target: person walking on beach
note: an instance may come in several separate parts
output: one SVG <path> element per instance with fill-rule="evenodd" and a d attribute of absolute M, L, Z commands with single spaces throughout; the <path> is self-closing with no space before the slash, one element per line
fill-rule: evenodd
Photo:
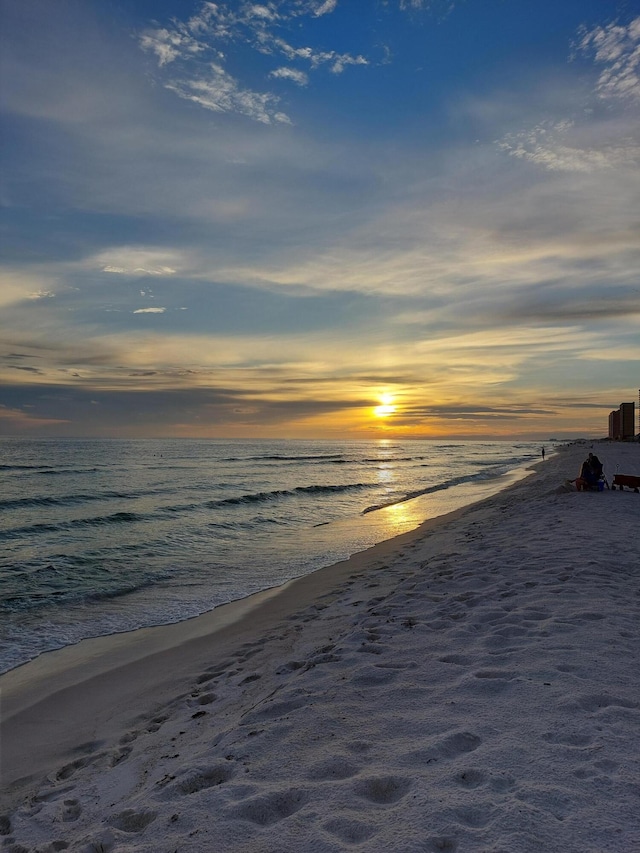
<path fill-rule="evenodd" d="M 545 458 L 545 450 L 544 445 L 541 450 L 542 459 L 544 462 Z"/>

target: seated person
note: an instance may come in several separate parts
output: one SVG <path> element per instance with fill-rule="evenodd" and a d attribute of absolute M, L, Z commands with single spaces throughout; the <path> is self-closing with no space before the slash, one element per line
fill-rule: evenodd
<path fill-rule="evenodd" d="M 592 453 L 589 453 L 587 462 L 588 461 L 591 468 L 596 478 L 596 482 L 602 477 L 603 471 L 603 466 L 599 458 Z"/>
<path fill-rule="evenodd" d="M 577 490 L 598 489 L 598 482 L 602 476 L 603 468 L 602 464 L 598 458 L 589 452 L 588 458 L 583 462 L 580 474 L 576 481 Z"/>
<path fill-rule="evenodd" d="M 579 476 L 576 480 L 576 486 L 578 490 L 586 490 L 592 487 L 592 483 L 593 473 L 590 465 L 589 460 L 585 460 L 582 464 Z"/>

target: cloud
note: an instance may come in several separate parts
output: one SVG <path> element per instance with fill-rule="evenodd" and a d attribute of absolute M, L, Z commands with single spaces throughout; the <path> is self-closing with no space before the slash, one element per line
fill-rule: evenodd
<path fill-rule="evenodd" d="M 140 45 L 144 51 L 150 51 L 155 54 L 161 67 L 178 59 L 190 55 L 195 55 L 206 50 L 205 46 L 184 32 L 181 28 L 177 28 L 172 31 L 165 28 L 161 28 L 154 30 L 148 30 L 140 35 Z"/>
<path fill-rule="evenodd" d="M 581 28 L 576 48 L 584 54 L 593 55 L 595 62 L 603 67 L 597 83 L 596 90 L 600 98 L 607 100 L 616 100 L 640 102 L 640 15 L 626 25 L 612 23 L 590 29 Z"/>
<path fill-rule="evenodd" d="M 48 290 L 42 290 L 28 294 L 28 298 L 34 300 L 46 298 L 51 298 L 55 297 L 55 292 Z"/>
<path fill-rule="evenodd" d="M 456 0 L 399 0 L 399 6 L 402 11 L 411 10 L 425 10 L 442 16 L 446 16 L 453 11 L 456 5 Z"/>
<path fill-rule="evenodd" d="M 640 164 L 640 143 L 630 139 L 625 140 L 622 144 L 614 142 L 605 143 L 598 147 L 582 147 L 578 144 L 571 144 L 572 135 L 579 140 L 581 133 L 574 120 L 563 120 L 558 122 L 545 121 L 530 130 L 507 134 L 498 143 L 499 148 L 515 157 L 529 161 L 551 171 L 591 172 L 595 170 L 609 169 L 621 166 L 632 166 Z"/>
<path fill-rule="evenodd" d="M 185 266 L 185 260 L 180 252 L 162 250 L 151 247 L 129 245 L 131 246 L 117 246 L 103 250 L 96 255 L 90 256 L 81 262 L 80 266 L 85 269 L 92 270 L 96 269 L 112 274 L 129 276 L 133 275 L 168 276 L 176 274 L 178 269 Z"/>
<path fill-rule="evenodd" d="M 341 54 L 334 51 L 328 51 L 314 50 L 311 46 L 295 48 L 283 39 L 278 37 L 268 39 L 262 39 L 259 48 L 261 52 L 269 54 L 279 52 L 291 60 L 307 60 L 314 71 L 324 65 L 328 65 L 332 73 L 341 74 L 348 65 L 368 65 L 369 61 L 361 55 L 354 56 L 348 53 Z"/>
<path fill-rule="evenodd" d="M 247 18 L 257 18 L 266 21 L 273 21 L 278 19 L 279 17 L 274 8 L 270 6 L 266 6 L 258 4 L 246 6 L 246 12 Z"/>
<path fill-rule="evenodd" d="M 282 67 L 270 72 L 270 76 L 274 78 L 290 80 L 300 86 L 304 86 L 308 85 L 309 80 L 308 76 L 305 72 L 290 68 Z"/>
<path fill-rule="evenodd" d="M 50 268 L 38 270 L 10 266 L 0 267 L 0 306 L 5 307 L 27 300 L 32 301 L 47 300 L 55 296 L 55 276 L 51 274 Z"/>
<path fill-rule="evenodd" d="M 350 65 L 367 65 L 369 64 L 367 59 L 360 55 L 354 57 L 349 54 L 333 54 L 331 57 L 331 70 L 333 74 L 341 74 L 345 68 Z"/>
<path fill-rule="evenodd" d="M 580 28 L 578 41 L 574 46 L 574 56 L 580 54 L 592 58 L 597 66 L 604 66 L 585 104 L 578 98 L 579 108 L 570 105 L 562 119 L 544 119 L 528 129 L 508 133 L 496 143 L 499 148 L 510 155 L 554 172 L 589 172 L 612 169 L 624 166 L 637 168 L 640 163 L 640 128 L 638 112 L 635 108 L 640 104 L 640 16 L 626 26 L 611 24 L 590 29 Z M 610 108 L 607 113 L 598 108 L 603 102 Z"/>
<path fill-rule="evenodd" d="M 11 369 L 24 371 L 40 375 L 43 375 L 43 371 L 37 368 L 29 366 L 15 365 L 11 365 Z"/>
<path fill-rule="evenodd" d="M 277 108 L 280 98 L 270 93 L 260 93 L 241 88 L 237 81 L 219 64 L 211 63 L 205 75 L 186 79 L 172 81 L 166 84 L 166 88 L 174 92 L 180 97 L 190 101 L 215 112 L 229 112 L 241 114 L 265 124 L 278 123 L 290 123 L 289 117 Z"/>
<path fill-rule="evenodd" d="M 368 61 L 364 56 L 303 46 L 294 46 L 280 34 L 303 16 L 317 19 L 335 11 L 338 0 L 324 0 L 324 2 L 304 2 L 257 4 L 247 3 L 234 8 L 222 3 L 203 2 L 198 13 L 185 21 L 173 20 L 170 26 L 145 29 L 139 36 L 140 48 L 156 56 L 161 71 L 171 69 L 172 76 L 164 82 L 165 87 L 179 96 L 212 111 L 239 114 L 265 124 L 291 122 L 288 116 L 278 105 L 281 98 L 273 92 L 260 92 L 242 82 L 229 69 L 228 46 L 247 48 L 265 56 L 283 56 L 290 61 L 307 62 L 311 71 L 326 65 L 333 74 L 341 74 L 348 66 L 367 65 Z M 266 79 L 291 81 L 302 87 L 309 85 L 309 74 L 303 70 L 279 66 L 267 72 Z M 179 66 L 179 72 L 173 73 L 173 66 Z"/>
<path fill-rule="evenodd" d="M 34 416 L 20 408 L 10 408 L 0 403 L 0 433 L 11 434 L 21 434 L 22 430 L 26 430 L 45 429 L 57 426 L 69 424 L 68 420 L 61 419 L 57 417 L 40 417 Z"/>
<path fill-rule="evenodd" d="M 325 417 L 375 404 L 377 389 L 391 387 L 407 401 L 406 425 L 451 419 L 534 418 L 545 388 L 580 385 L 591 393 L 637 378 L 639 233 L 636 227 L 639 184 L 636 102 L 613 95 L 604 101 L 595 88 L 604 64 L 589 61 L 536 72 L 533 86 L 514 72 L 497 92 L 480 76 L 471 85 L 487 112 L 462 115 L 459 75 L 443 89 L 434 75 L 429 82 L 450 112 L 419 112 L 410 90 L 388 121 L 386 93 L 372 84 L 368 95 L 380 99 L 380 112 L 354 107 L 353 88 L 328 75 L 368 61 L 346 39 L 370 34 L 360 20 L 344 33 L 338 28 L 349 4 L 293 2 L 201 4 L 192 18 L 148 30 L 143 52 L 100 20 L 96 38 L 66 41 L 71 21 L 50 13 L 60 32 L 51 45 L 44 20 L 27 56 L 20 56 L 20 39 L 5 37 L 18 59 L 12 66 L 9 122 L 14 141 L 8 168 L 10 248 L 16 259 L 1 291 L 0 382 L 22 384 L 24 405 L 51 406 L 41 416 L 68 409 L 42 400 L 47 389 L 74 397 L 75 429 L 87 407 L 106 409 L 112 430 L 125 423 L 132 393 L 149 393 L 151 431 L 158 411 L 170 426 L 182 402 L 194 406 L 181 425 L 185 433 L 199 422 L 261 425 Z M 301 98 L 322 98 L 317 115 L 329 118 L 320 131 L 284 126 Z M 86 44 L 100 44 L 109 61 L 94 65 Z M 150 61 L 163 86 L 150 87 L 143 70 Z M 211 122 L 212 111 L 252 119 Z M 590 98 L 583 97 L 586 77 L 594 83 Z M 185 108 L 187 98 L 207 110 Z M 275 99 L 284 90 L 290 102 Z"/>
<path fill-rule="evenodd" d="M 337 5 L 337 0 L 324 0 L 316 9 L 314 13 L 317 17 L 319 17 L 334 11 Z"/>

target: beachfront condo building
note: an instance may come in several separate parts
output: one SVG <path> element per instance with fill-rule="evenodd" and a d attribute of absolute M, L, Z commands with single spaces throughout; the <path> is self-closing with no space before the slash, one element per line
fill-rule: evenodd
<path fill-rule="evenodd" d="M 620 409 L 610 412 L 609 417 L 609 438 L 613 440 L 635 439 L 635 402 L 621 403 Z"/>

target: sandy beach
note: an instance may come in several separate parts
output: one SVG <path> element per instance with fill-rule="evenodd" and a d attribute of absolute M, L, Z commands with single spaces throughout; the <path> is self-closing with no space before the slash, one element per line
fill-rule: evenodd
<path fill-rule="evenodd" d="M 495 496 L 286 585 L 177 625 L 92 640 L 43 656 L 0 677 L 2 801 L 0 812 L 1 850 L 35 853 L 55 851 L 179 853 L 335 853 L 345 851 L 540 853 L 626 853 L 640 849 L 640 635 L 640 495 L 629 491 L 578 492 L 570 485 L 592 443 L 575 443 L 535 467 L 531 476 Z M 594 444 L 610 483 L 615 472 L 640 475 L 640 445 Z"/>

